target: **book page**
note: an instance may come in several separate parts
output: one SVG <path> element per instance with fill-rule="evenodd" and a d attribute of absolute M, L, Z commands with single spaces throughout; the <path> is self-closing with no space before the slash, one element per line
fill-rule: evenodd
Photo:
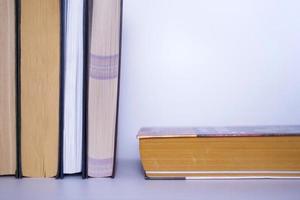
<path fill-rule="evenodd" d="M 59 107 L 59 82 L 60 60 L 60 0 L 21 0 L 21 94 L 21 147 L 22 171 L 24 176 L 35 177 L 52 177 L 56 175 L 58 163 Z"/>
<path fill-rule="evenodd" d="M 16 92 L 15 81 L 16 75 L 15 77 L 16 69 L 15 62 L 16 58 L 15 49 L 15 5 L 14 1 L 8 0 L 1 0 L 0 3 L 0 51 L 0 119 L 0 175 L 14 174 L 16 169 L 16 111 L 15 96 Z"/>
<path fill-rule="evenodd" d="M 89 69 L 89 85 L 88 108 L 88 175 L 94 177 L 100 177 L 111 176 L 113 172 L 114 153 L 117 104 L 118 83 L 119 65 L 119 48 L 120 14 L 120 0 L 99 0 L 93 2 L 91 33 L 91 43 L 89 59 L 90 64 Z"/>
<path fill-rule="evenodd" d="M 64 39 L 65 44 L 64 75 L 64 128 L 63 127 L 64 142 L 63 146 L 64 150 L 63 159 L 64 173 L 76 173 L 81 172 L 82 156 L 82 123 L 83 79 L 83 0 L 65 0 L 65 27 L 64 32 L 65 38 Z"/>

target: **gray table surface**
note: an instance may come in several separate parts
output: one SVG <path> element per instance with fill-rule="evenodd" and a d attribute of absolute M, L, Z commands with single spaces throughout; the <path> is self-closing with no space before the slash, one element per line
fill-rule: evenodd
<path fill-rule="evenodd" d="M 89 199 L 142 199 L 144 200 L 175 199 L 228 199 L 232 200 L 237 199 L 269 199 L 275 200 L 279 199 L 288 200 L 293 199 L 300 200 L 300 180 L 191 180 L 187 181 L 177 180 L 172 180 L 154 181 L 144 180 L 142 171 L 138 160 L 120 160 L 117 164 L 117 171 L 115 179 L 100 179 L 92 178 L 84 180 L 77 176 L 69 176 L 62 180 L 48 179 L 40 179 L 26 178 L 19 180 L 12 177 L 0 177 L 0 200 L 26 199 L 30 200 L 35 199 L 41 199 L 45 200 L 52 199 Z"/>

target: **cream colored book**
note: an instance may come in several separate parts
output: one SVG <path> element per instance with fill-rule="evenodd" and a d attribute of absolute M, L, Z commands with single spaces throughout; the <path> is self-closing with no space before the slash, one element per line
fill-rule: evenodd
<path fill-rule="evenodd" d="M 9 0 L 0 0 L 0 59 L 0 175 L 10 175 L 15 174 L 16 168 L 16 106 L 15 101 L 16 89 L 15 85 L 16 81 L 16 54 L 15 41 L 16 37 L 15 22 L 15 1 Z"/>
<path fill-rule="evenodd" d="M 20 10 L 21 14 L 20 21 L 20 40 L 21 50 L 20 65 L 21 87 L 20 95 L 21 101 L 21 163 L 23 176 L 32 177 L 52 177 L 57 174 L 58 162 L 59 115 L 59 99 L 60 55 L 60 0 L 20 0 Z"/>
<path fill-rule="evenodd" d="M 121 0 L 94 0 L 92 6 L 92 11 L 91 22 L 89 66 L 88 109 L 88 176 L 95 177 L 108 177 L 113 175 L 114 164 L 117 111 L 118 87 L 119 66 L 120 36 Z"/>

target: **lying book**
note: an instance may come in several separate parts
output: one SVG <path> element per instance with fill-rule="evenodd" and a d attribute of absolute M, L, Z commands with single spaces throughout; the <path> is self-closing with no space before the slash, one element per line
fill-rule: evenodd
<path fill-rule="evenodd" d="M 98 0 L 93 2 L 90 8 L 91 17 L 90 32 L 89 70 L 88 91 L 88 157 L 87 162 L 88 170 L 87 175 L 91 177 L 112 177 L 114 173 L 115 147 L 116 134 L 117 114 L 119 78 L 120 48 L 120 34 L 121 12 L 121 0 Z"/>
<path fill-rule="evenodd" d="M 60 68 L 60 0 L 20 0 L 20 17 L 19 21 L 20 31 L 20 81 L 21 123 L 21 158 L 22 172 L 24 176 L 33 177 L 52 177 L 56 175 L 58 171 L 59 126 Z"/>
<path fill-rule="evenodd" d="M 183 128 L 143 128 L 139 131 L 138 136 L 140 148 L 140 155 L 146 178 L 154 179 L 200 179 L 255 178 L 300 178 L 300 126 L 259 126 L 255 127 L 217 127 Z"/>
<path fill-rule="evenodd" d="M 15 101 L 16 95 L 16 46 L 15 13 L 15 1 L 9 0 L 1 0 L 0 7 L 0 52 L 0 119 L 0 175 L 11 175 L 15 174 L 16 170 L 16 105 Z"/>

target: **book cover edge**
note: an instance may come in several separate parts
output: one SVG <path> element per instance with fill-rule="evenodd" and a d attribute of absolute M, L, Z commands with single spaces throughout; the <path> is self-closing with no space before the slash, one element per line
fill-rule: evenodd
<path fill-rule="evenodd" d="M 120 0 L 120 18 L 119 41 L 119 61 L 118 72 L 119 70 L 118 77 L 118 81 L 117 98 L 116 117 L 115 132 L 114 151 L 113 165 L 113 169 L 111 178 L 114 178 L 116 173 L 117 155 L 117 147 L 118 125 L 119 111 L 119 107 L 120 89 L 120 85 L 121 69 L 121 65 L 122 47 L 122 37 L 123 13 L 123 0 Z"/>
<path fill-rule="evenodd" d="M 58 132 L 59 136 L 58 147 L 58 161 L 57 166 L 58 164 L 57 170 L 57 174 L 55 178 L 59 179 L 63 179 L 64 178 L 63 165 L 63 146 L 64 148 L 63 142 L 63 138 L 64 118 L 64 78 L 65 74 L 64 65 L 64 61 L 65 55 L 64 51 L 65 47 L 65 41 L 64 43 L 65 36 L 64 32 L 65 26 L 64 13 L 65 15 L 65 2 L 64 0 L 60 0 L 60 51 L 60 67 L 59 82 L 60 80 L 59 87 L 59 128 Z"/>
<path fill-rule="evenodd" d="M 21 48 L 20 34 L 21 28 L 21 0 L 15 0 L 15 27 L 16 37 L 15 35 L 16 44 L 15 49 L 16 47 L 15 53 L 16 51 L 16 160 L 16 175 L 15 173 L 16 178 L 22 178 L 22 174 L 21 157 L 21 77 L 20 68 Z"/>

